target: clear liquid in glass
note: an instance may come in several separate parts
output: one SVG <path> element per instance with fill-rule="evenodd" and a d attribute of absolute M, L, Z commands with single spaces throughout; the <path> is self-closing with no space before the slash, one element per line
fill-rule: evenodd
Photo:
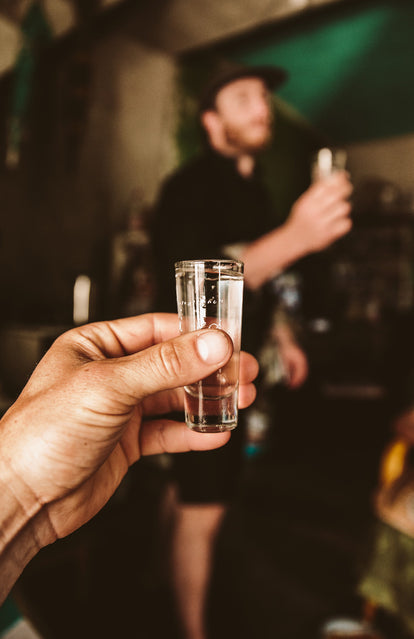
<path fill-rule="evenodd" d="M 185 411 L 186 423 L 191 429 L 201 432 L 217 432 L 231 430 L 237 426 L 238 413 L 237 409 L 242 300 L 243 290 L 243 274 L 221 271 L 208 270 L 201 274 L 176 271 L 178 311 L 180 318 L 181 333 L 201 329 L 218 328 L 227 332 L 232 339 L 234 348 L 233 354 L 226 366 L 204 379 L 185 387 Z"/>

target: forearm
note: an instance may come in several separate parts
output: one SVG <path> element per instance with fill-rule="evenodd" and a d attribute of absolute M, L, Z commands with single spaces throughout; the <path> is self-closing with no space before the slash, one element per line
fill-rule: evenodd
<path fill-rule="evenodd" d="M 39 504 L 22 481 L 15 481 L 5 464 L 4 459 L 0 459 L 0 606 L 25 567 L 40 549 L 52 540 L 51 531 L 45 514 Z M 0 456 L 2 451 L 0 445 Z"/>
<path fill-rule="evenodd" d="M 0 555 L 0 607 L 26 566 L 39 550 L 36 544 L 29 526 L 26 526 L 8 541 L 7 545 L 1 544 Z"/>
<path fill-rule="evenodd" d="M 270 232 L 251 243 L 245 246 L 240 258 L 244 263 L 244 268 L 245 282 L 247 287 L 253 290 L 257 289 L 270 279 L 287 268 L 293 263 L 306 254 L 306 250 L 304 242 L 299 234 L 292 232 L 290 225 L 286 223 L 284 225 Z"/>

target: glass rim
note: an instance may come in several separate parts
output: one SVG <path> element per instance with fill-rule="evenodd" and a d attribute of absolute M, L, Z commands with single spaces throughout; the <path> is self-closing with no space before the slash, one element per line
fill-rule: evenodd
<path fill-rule="evenodd" d="M 182 270 L 193 270 L 196 266 L 201 266 L 215 270 L 231 270 L 242 275 L 244 268 L 244 264 L 241 260 L 222 258 L 224 259 L 205 258 L 207 259 L 182 260 L 176 261 L 174 265 L 175 271 Z"/>

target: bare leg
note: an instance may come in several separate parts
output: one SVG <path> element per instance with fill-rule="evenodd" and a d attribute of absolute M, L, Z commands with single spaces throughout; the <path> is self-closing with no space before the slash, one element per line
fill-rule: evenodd
<path fill-rule="evenodd" d="M 186 639 L 206 639 L 205 620 L 205 606 L 211 572 L 214 544 L 226 507 L 221 503 L 196 505 L 190 504 L 178 504 L 176 510 L 176 517 L 172 542 L 172 561 L 173 581 L 180 619 L 182 624 Z"/>

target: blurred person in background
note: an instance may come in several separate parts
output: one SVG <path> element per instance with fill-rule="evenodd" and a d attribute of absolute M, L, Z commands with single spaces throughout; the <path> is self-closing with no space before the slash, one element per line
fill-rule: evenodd
<path fill-rule="evenodd" d="M 173 282 L 175 261 L 184 259 L 221 258 L 236 258 L 244 261 L 245 285 L 242 337 L 243 347 L 258 355 L 270 334 L 277 343 L 290 388 L 299 387 L 307 377 L 308 366 L 306 356 L 300 347 L 288 322 L 280 321 L 274 324 L 274 296 L 271 285 L 273 279 L 300 258 L 327 248 L 351 229 L 349 197 L 352 189 L 348 174 L 342 171 L 312 184 L 293 205 L 285 222 L 275 228 L 275 213 L 271 198 L 261 178 L 258 156 L 271 143 L 273 124 L 271 95 L 286 79 L 285 71 L 276 67 L 247 67 L 222 59 L 202 91 L 199 104 L 199 118 L 207 143 L 205 152 L 177 170 L 163 184 L 153 218 L 153 243 L 157 276 L 157 310 L 170 311 L 176 309 Z M 234 494 L 242 466 L 244 425 L 243 415 L 230 443 L 219 451 L 175 456 L 173 461 L 177 490 L 172 546 L 173 583 L 185 639 L 206 639 L 205 610 L 215 539 L 228 505 Z"/>

